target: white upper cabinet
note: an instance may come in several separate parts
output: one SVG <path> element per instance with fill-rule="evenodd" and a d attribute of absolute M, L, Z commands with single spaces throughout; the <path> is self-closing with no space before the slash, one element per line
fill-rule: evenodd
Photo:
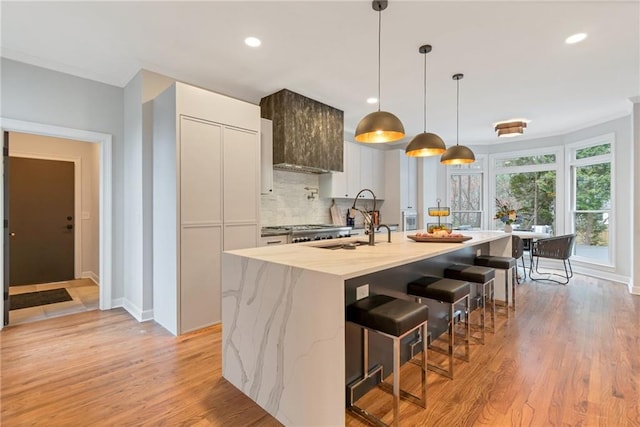
<path fill-rule="evenodd" d="M 417 209 L 417 158 L 406 156 L 401 150 L 400 161 L 400 208 L 403 210 Z"/>
<path fill-rule="evenodd" d="M 223 148 L 224 168 L 223 181 L 224 219 L 225 223 L 236 223 L 240 222 L 249 223 L 259 223 L 259 199 L 255 197 L 259 179 L 259 153 L 258 140 L 255 132 L 226 127 L 224 127 L 224 143 Z M 256 241 L 254 246 L 258 246 Z"/>
<path fill-rule="evenodd" d="M 385 164 L 384 151 L 349 142 L 344 143 L 344 172 L 336 172 L 320 175 L 320 197 L 327 198 L 355 198 L 359 191 L 365 188 L 371 189 L 378 199 L 383 199 L 385 194 L 384 187 Z M 371 193 L 365 192 L 359 196 L 364 199 L 372 199 Z"/>
<path fill-rule="evenodd" d="M 347 185 L 347 198 L 354 198 L 362 188 L 361 177 L 361 147 L 354 143 L 347 142 L 345 145 L 345 171 L 347 175 L 346 181 Z"/>
<path fill-rule="evenodd" d="M 400 224 L 402 216 L 401 213 L 405 210 L 417 210 L 417 158 L 410 157 L 406 156 L 404 150 L 389 150 L 384 152 L 385 162 L 385 176 L 384 185 L 385 191 L 384 204 L 381 209 L 382 223 Z"/>
<path fill-rule="evenodd" d="M 222 223 L 222 126 L 188 118 L 182 117 L 180 123 L 180 195 L 181 221 L 182 225 L 205 223 Z"/>
<path fill-rule="evenodd" d="M 378 199 L 385 199 L 385 182 L 386 176 L 385 155 L 383 150 L 375 149 L 371 149 L 373 154 L 372 159 L 372 164 L 373 178 L 372 189 L 375 193 Z"/>

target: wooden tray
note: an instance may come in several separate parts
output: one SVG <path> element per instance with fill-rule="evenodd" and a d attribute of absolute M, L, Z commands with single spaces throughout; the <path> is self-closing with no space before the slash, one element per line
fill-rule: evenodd
<path fill-rule="evenodd" d="M 435 237 L 427 237 L 423 236 L 407 235 L 407 237 L 417 242 L 423 242 L 446 243 L 459 243 L 473 239 L 469 236 L 439 238 Z"/>

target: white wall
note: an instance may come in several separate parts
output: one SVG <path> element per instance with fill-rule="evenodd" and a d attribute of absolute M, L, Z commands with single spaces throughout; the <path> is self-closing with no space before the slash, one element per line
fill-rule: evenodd
<path fill-rule="evenodd" d="M 76 218 L 75 224 L 80 226 L 82 239 L 80 251 L 82 260 L 81 269 L 82 276 L 97 278 L 99 274 L 99 214 L 98 196 L 99 188 L 99 148 L 97 144 L 50 137 L 11 132 L 10 137 L 10 156 L 26 155 L 36 158 L 80 159 L 81 169 L 81 213 L 90 215 L 88 219 Z"/>
<path fill-rule="evenodd" d="M 113 286 L 112 300 L 116 300 L 124 296 L 123 279 L 123 249 L 124 245 L 123 222 L 123 90 L 120 88 L 2 58 L 0 58 L 2 94 L 0 105 L 0 116 L 5 118 L 75 129 L 104 133 L 112 135 L 112 187 L 113 197 L 111 211 L 113 221 L 112 234 L 112 270 L 111 274 Z"/>
<path fill-rule="evenodd" d="M 124 136 L 126 143 L 124 147 L 124 179 L 126 184 L 124 188 L 124 233 L 126 240 L 124 259 L 124 307 L 140 321 L 153 319 L 152 228 L 153 215 L 152 210 L 152 127 L 153 113 L 151 100 L 175 81 L 171 79 L 142 69 L 124 88 Z"/>

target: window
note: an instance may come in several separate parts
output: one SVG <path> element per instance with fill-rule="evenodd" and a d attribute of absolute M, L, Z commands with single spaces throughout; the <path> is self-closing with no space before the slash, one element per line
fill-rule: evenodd
<path fill-rule="evenodd" d="M 475 228 L 482 228 L 483 206 L 483 194 L 484 176 L 483 169 L 484 159 L 479 159 L 475 162 L 470 164 L 451 166 L 447 168 L 448 175 L 449 199 L 449 205 L 451 209 L 451 217 L 449 218 L 454 228 L 460 228 L 464 229 Z"/>
<path fill-rule="evenodd" d="M 570 170 L 572 187 L 571 196 L 571 212 L 572 228 L 576 236 L 575 255 L 587 261 L 608 265 L 612 265 L 612 256 L 610 252 L 610 230 L 612 218 L 612 157 L 613 135 L 609 135 L 576 144 L 569 148 L 570 158 Z"/>
<path fill-rule="evenodd" d="M 495 158 L 495 198 L 504 202 L 517 211 L 517 218 L 513 228 L 529 230 L 535 225 L 545 225 L 555 230 L 556 215 L 557 157 L 556 153 L 542 152 L 538 154 L 517 156 L 512 153 L 507 157 Z M 499 220 L 493 220 L 495 228 L 502 229 L 505 225 Z"/>

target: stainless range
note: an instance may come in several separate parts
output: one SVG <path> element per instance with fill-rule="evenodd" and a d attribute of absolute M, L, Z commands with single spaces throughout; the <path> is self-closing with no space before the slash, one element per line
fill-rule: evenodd
<path fill-rule="evenodd" d="M 326 224 L 308 224 L 304 225 L 295 225 L 279 226 L 263 227 L 262 232 L 263 236 L 267 235 L 286 234 L 290 234 L 290 243 L 295 243 L 322 240 L 350 237 L 351 227 L 341 226 Z"/>

